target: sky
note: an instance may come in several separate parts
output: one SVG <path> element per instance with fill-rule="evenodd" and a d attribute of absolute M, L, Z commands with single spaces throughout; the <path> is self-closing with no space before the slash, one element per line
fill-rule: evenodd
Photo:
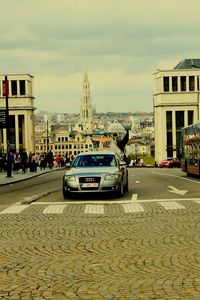
<path fill-rule="evenodd" d="M 186 58 L 200 58 L 200 0 L 194 0 L 78 0 L 6 0 L 1 3 L 0 16 L 0 74 L 21 73 L 34 75 L 34 91 L 36 111 L 79 113 L 80 109 L 84 64 L 87 64 L 88 75 L 92 100 L 97 112 L 153 112 L 153 73 L 158 69 L 172 69 L 182 60 Z"/>

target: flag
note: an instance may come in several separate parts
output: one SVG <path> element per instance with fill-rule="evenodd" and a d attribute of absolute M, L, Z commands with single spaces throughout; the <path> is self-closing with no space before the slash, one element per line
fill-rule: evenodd
<path fill-rule="evenodd" d="M 124 153 L 124 151 L 125 147 L 129 140 L 129 131 L 128 129 L 124 137 L 122 137 L 124 138 L 120 140 L 117 144 L 118 148 Z"/>

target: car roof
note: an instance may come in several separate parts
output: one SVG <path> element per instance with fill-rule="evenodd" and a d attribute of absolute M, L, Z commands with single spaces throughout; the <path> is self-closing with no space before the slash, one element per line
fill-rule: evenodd
<path fill-rule="evenodd" d="M 105 154 L 117 155 L 114 151 L 104 150 L 100 151 L 83 152 L 78 154 L 77 156 L 88 155 L 107 155 Z"/>

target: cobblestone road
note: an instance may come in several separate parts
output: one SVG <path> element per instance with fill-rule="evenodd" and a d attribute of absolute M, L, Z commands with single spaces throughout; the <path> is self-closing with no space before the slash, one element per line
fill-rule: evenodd
<path fill-rule="evenodd" d="M 130 203 L 96 204 L 85 203 L 81 204 L 56 203 L 38 203 L 27 205 L 0 206 L 0 299 L 23 300 L 34 300 L 51 299 L 55 300 L 74 299 L 96 300 L 101 299 L 117 300 L 136 299 L 200 299 L 200 203 L 193 201 L 163 201 L 159 203 L 153 202 Z"/>

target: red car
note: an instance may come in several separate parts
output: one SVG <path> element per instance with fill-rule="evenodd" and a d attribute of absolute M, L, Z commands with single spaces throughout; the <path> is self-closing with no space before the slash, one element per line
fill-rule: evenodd
<path fill-rule="evenodd" d="M 171 168 L 175 167 L 180 168 L 181 163 L 179 159 L 175 158 L 170 158 L 172 157 L 165 159 L 167 160 L 162 160 L 159 164 L 158 166 L 161 168 L 165 167 L 170 168 Z"/>

